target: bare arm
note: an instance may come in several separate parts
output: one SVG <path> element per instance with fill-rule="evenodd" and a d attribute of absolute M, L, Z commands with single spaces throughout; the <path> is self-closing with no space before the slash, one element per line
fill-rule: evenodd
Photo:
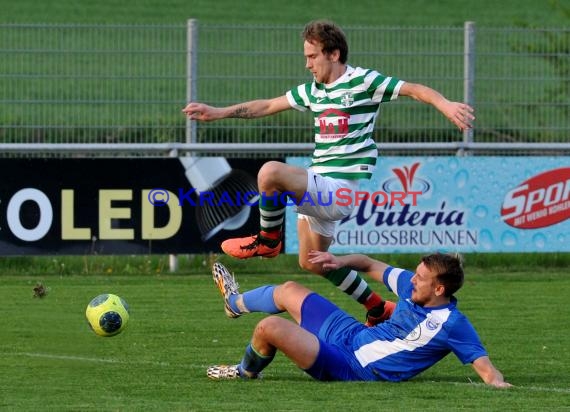
<path fill-rule="evenodd" d="M 291 108 L 291 107 L 285 95 L 271 99 L 263 99 L 250 101 L 226 107 L 214 107 L 202 103 L 192 102 L 187 105 L 182 111 L 192 120 L 205 121 L 212 121 L 227 118 L 242 118 L 246 119 L 263 117 L 277 113 Z"/>
<path fill-rule="evenodd" d="M 496 369 L 490 360 L 488 356 L 482 356 L 477 359 L 472 363 L 472 367 L 486 384 L 491 385 L 495 387 L 502 388 L 510 387 L 513 386 L 509 383 L 504 381 L 504 378 L 500 371 Z"/>
<path fill-rule="evenodd" d="M 472 127 L 471 123 L 475 118 L 473 114 L 473 108 L 465 103 L 455 102 L 450 101 L 434 89 L 424 85 L 405 82 L 400 89 L 399 95 L 411 97 L 421 102 L 432 105 L 437 109 L 450 121 L 463 131 Z"/>
<path fill-rule="evenodd" d="M 379 282 L 383 281 L 382 277 L 385 270 L 389 265 L 383 262 L 372 259 L 367 256 L 359 254 L 355 254 L 340 256 L 335 256 L 329 252 L 313 251 L 309 251 L 309 262 L 315 264 L 322 264 L 323 270 L 327 271 L 347 267 L 358 271 L 367 273 L 371 278 Z"/>

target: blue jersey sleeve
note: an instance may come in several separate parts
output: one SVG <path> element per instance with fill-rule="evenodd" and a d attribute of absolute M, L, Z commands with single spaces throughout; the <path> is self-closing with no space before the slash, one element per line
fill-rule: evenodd
<path fill-rule="evenodd" d="M 390 266 L 386 268 L 386 269 L 383 275 L 383 281 L 387 288 L 391 291 L 395 293 L 399 298 L 403 299 L 411 297 L 413 287 L 411 281 L 414 274 L 407 270 L 396 268 Z"/>
<path fill-rule="evenodd" d="M 481 342 L 477 333 L 472 325 L 464 315 L 460 315 L 451 327 L 451 329 L 448 333 L 448 342 L 452 351 L 459 359 L 464 364 L 471 363 L 482 356 L 487 356 L 486 350 Z"/>

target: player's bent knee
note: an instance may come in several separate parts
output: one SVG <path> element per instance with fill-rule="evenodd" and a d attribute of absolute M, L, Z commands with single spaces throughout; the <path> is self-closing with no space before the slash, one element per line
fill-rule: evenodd
<path fill-rule="evenodd" d="M 308 261 L 308 260 L 300 258 L 299 261 L 299 265 L 302 269 L 313 273 L 321 276 L 325 273 L 323 269 L 322 270 L 322 265 L 318 264 L 313 264 Z"/>
<path fill-rule="evenodd" d="M 264 164 L 263 164 L 258 173 L 258 183 L 261 185 L 266 185 L 274 183 L 277 180 L 279 180 L 279 177 L 283 169 L 284 164 L 276 161 L 270 161 Z"/>
<path fill-rule="evenodd" d="M 267 339 L 272 337 L 280 333 L 280 325 L 283 319 L 275 315 L 264 318 L 255 326 L 254 335 L 261 338 Z"/>
<path fill-rule="evenodd" d="M 280 285 L 281 292 L 287 294 L 293 293 L 296 289 L 303 288 L 300 284 L 294 281 L 287 281 Z"/>
<path fill-rule="evenodd" d="M 286 282 L 276 287 L 274 291 L 274 299 L 275 303 L 278 307 L 288 311 L 311 292 L 308 288 L 294 281 L 286 281 Z"/>

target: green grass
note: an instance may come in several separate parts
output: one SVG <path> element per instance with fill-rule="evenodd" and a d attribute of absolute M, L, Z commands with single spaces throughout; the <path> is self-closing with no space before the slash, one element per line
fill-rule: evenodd
<path fill-rule="evenodd" d="M 239 361 L 255 324 L 264 316 L 256 313 L 232 321 L 224 317 L 220 297 L 207 272 L 211 257 L 193 257 L 186 263 L 194 269 L 166 275 L 157 258 L 109 258 L 95 264 L 89 257 L 84 262 L 85 274 L 70 263 L 66 272 L 45 274 L 41 269 L 42 262 L 36 261 L 36 272 L 27 269 L 24 261 L 12 261 L 10 274 L 2 276 L 0 299 L 4 307 L 0 322 L 0 363 L 2 367 L 0 410 L 116 410 L 172 411 L 205 410 L 317 410 L 329 411 L 381 409 L 390 410 L 559 410 L 570 408 L 570 351 L 565 340 L 565 332 L 570 313 L 567 303 L 567 292 L 570 288 L 569 265 L 546 267 L 536 264 L 518 270 L 500 269 L 502 263 L 486 268 L 471 266 L 464 289 L 459 292 L 460 308 L 474 323 L 495 364 L 516 387 L 510 390 L 497 390 L 483 386 L 470 367 L 464 366 L 452 355 L 411 381 L 403 383 L 320 383 L 311 379 L 280 354 L 266 370 L 263 381 L 241 382 L 210 382 L 204 375 L 208 364 Z M 238 262 L 222 258 L 235 273 L 244 291 L 263 284 L 294 279 L 325 295 L 359 318 L 364 317 L 362 308 L 322 279 L 296 270 L 291 275 L 267 274 L 269 267 L 277 273 L 285 272 L 293 257 L 282 256 L 270 267 L 266 261 Z M 105 292 L 117 293 L 131 305 L 131 319 L 127 329 L 120 335 L 110 338 L 98 338 L 89 329 L 84 318 L 85 307 L 92 297 Z M 32 298 L 32 289 L 38 280 L 49 288 L 49 294 L 44 299 Z M 130 268 L 130 275 L 119 274 L 120 265 Z M 53 269 L 68 259 L 57 258 Z M 376 289 L 391 297 L 382 286 L 375 285 Z"/>
<path fill-rule="evenodd" d="M 101 275 L 111 276 L 116 275 L 165 275 L 169 273 L 169 257 L 165 255 L 127 255 L 86 255 L 84 256 L 5 256 L 0 261 L 0 271 L 2 275 L 38 276 Z M 565 253 L 473 253 L 464 255 L 466 271 L 515 272 L 525 272 L 531 269 L 540 272 L 570 268 L 570 253 Z M 266 260 L 260 259 L 233 261 L 232 267 L 235 271 L 263 275 L 270 269 L 272 274 L 287 275 L 298 273 L 297 255 L 282 254 L 271 260 L 271 266 Z M 217 255 L 178 255 L 178 275 L 203 275 Z M 395 266 L 414 268 L 422 254 L 377 254 L 372 256 L 383 261 L 389 262 Z"/>
<path fill-rule="evenodd" d="M 570 410 L 570 353 L 565 339 L 569 315 L 566 292 L 570 289 L 570 254 L 526 255 L 468 255 L 466 285 L 459 295 L 461 309 L 471 318 L 496 364 L 517 387 L 503 392 L 482 386 L 474 372 L 451 356 L 408 383 L 320 383 L 312 380 L 280 354 L 266 372 L 263 382 L 209 382 L 204 369 L 211 363 L 238 361 L 260 314 L 255 314 L 232 321 L 223 316 L 221 302 L 207 272 L 210 256 L 181 256 L 179 274 L 168 274 L 168 258 L 159 256 L 73 257 L 4 257 L 0 262 L 2 315 L 0 319 L 0 410 L 113 410 L 154 411 L 225 410 L 406 410 Z M 314 18 L 330 18 L 345 26 L 462 26 L 465 20 L 475 21 L 479 27 L 500 27 L 524 24 L 541 27 L 566 27 L 569 21 L 546 1 L 526 0 L 511 1 L 411 0 L 406 2 L 350 1 L 280 1 L 180 0 L 100 1 L 92 3 L 76 0 L 38 2 L 34 0 L 0 1 L 1 23 L 156 24 L 184 24 L 189 17 L 210 24 L 269 24 L 301 25 Z M 362 309 L 319 277 L 299 274 L 294 256 L 281 256 L 270 265 L 267 261 L 230 262 L 244 288 L 295 279 L 326 295 L 360 318 Z M 112 338 L 100 338 L 91 333 L 82 315 L 91 297 L 106 291 L 126 297 L 132 308 L 131 324 L 123 334 Z M 404 267 L 413 267 L 418 256 L 412 255 L 381 256 Z M 171 124 L 170 115 L 154 111 L 150 122 L 142 115 L 143 124 Z M 184 87 L 175 82 L 166 93 L 171 100 L 184 102 Z M 38 280 L 51 289 L 45 299 L 32 298 L 32 289 Z M 87 62 L 85 68 L 99 73 L 100 66 Z M 89 100 L 102 90 L 90 86 Z M 180 103 L 174 102 L 171 111 L 178 113 Z M 67 66 L 56 67 L 58 73 L 66 73 Z"/>
<path fill-rule="evenodd" d="M 500 3 L 490 0 L 469 1 L 465 0 L 409 0 L 404 3 L 367 0 L 356 2 L 348 0 L 325 1 L 319 0 L 308 2 L 301 0 L 292 0 L 285 2 L 278 0 L 251 0 L 243 1 L 219 0 L 214 2 L 209 0 L 128 0 L 121 2 L 110 0 L 101 0 L 97 2 L 87 2 L 79 0 L 60 0 L 41 2 L 33 0 L 21 0 L 17 2 L 1 0 L 2 22 L 97 23 L 180 23 L 192 17 L 207 23 L 226 23 L 303 24 L 309 20 L 317 18 L 332 18 L 342 25 L 399 25 L 418 26 L 451 25 L 462 26 L 464 21 L 470 20 L 486 26 L 502 27 L 515 25 L 522 22 L 542 26 L 565 26 L 567 22 L 562 14 L 555 11 L 551 5 L 563 1 L 535 0 L 505 0 Z"/>

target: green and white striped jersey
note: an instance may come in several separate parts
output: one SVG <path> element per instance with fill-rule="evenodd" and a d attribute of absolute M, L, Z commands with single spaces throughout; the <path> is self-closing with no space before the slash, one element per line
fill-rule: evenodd
<path fill-rule="evenodd" d="M 378 154 L 373 137 L 374 126 L 378 113 L 379 104 L 396 99 L 403 82 L 397 78 L 384 76 L 374 70 L 348 66 L 346 72 L 332 84 L 326 85 L 314 81 L 302 84 L 286 93 L 289 102 L 293 108 L 302 111 L 311 110 L 314 115 L 315 143 L 311 167 L 314 172 L 326 176 L 345 179 L 370 179 L 375 167 Z"/>

